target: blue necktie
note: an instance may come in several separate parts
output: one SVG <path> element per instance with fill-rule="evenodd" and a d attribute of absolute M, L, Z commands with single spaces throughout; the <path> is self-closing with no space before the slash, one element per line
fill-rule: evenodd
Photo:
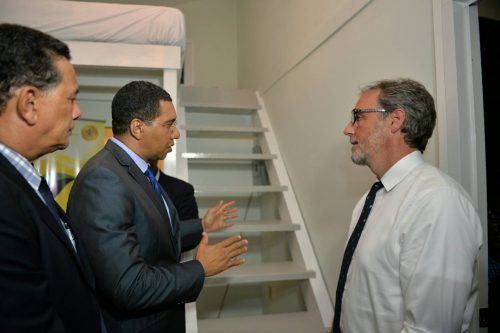
<path fill-rule="evenodd" d="M 159 197 L 161 201 L 166 207 L 168 211 L 169 217 L 173 214 L 173 212 L 172 207 L 169 206 L 168 201 L 163 196 L 161 191 L 160 186 L 153 173 L 152 169 L 148 166 L 147 170 L 144 173 L 147 177 L 149 181 L 152 185 L 156 193 Z M 174 227 L 174 224 L 170 221 L 171 226 L 175 233 Z"/>
<path fill-rule="evenodd" d="M 344 254 L 341 267 L 340 275 L 338 281 L 336 293 L 335 310 L 333 325 L 332 329 L 334 333 L 340 333 L 340 322 L 342 299 L 348 271 L 355 250 L 368 217 L 372 208 L 377 191 L 381 189 L 383 185 L 380 181 L 376 181 L 372 186 L 366 198 L 361 214 L 355 227 L 348 241 Z"/>
<path fill-rule="evenodd" d="M 175 208 L 171 207 L 168 203 L 169 200 L 163 198 L 161 191 L 160 186 L 154 175 L 152 170 L 149 165 L 147 169 L 144 173 L 147 177 L 149 181 L 152 185 L 155 191 L 159 197 L 161 201 L 166 207 L 169 213 L 170 220 L 169 221 L 172 231 L 173 235 L 172 235 L 177 254 L 178 259 L 179 261 L 180 255 L 179 246 L 176 237 L 178 230 L 178 228 L 176 224 L 171 218 L 175 212 L 174 211 Z"/>
<path fill-rule="evenodd" d="M 151 168 L 151 167 L 148 166 L 147 170 L 144 173 L 147 177 L 149 181 L 152 185 L 157 195 L 158 195 L 162 202 L 163 202 L 163 199 L 161 191 L 159 184 L 156 179 Z"/>

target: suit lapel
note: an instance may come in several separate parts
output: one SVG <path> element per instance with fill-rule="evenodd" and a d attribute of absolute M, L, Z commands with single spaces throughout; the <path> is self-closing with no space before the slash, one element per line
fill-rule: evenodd
<path fill-rule="evenodd" d="M 95 279 L 91 269 L 91 266 L 85 253 L 85 249 L 81 241 L 80 232 L 76 225 L 71 220 L 68 216 L 64 214 L 64 218 L 66 222 L 69 226 L 74 238 L 77 256 L 83 273 L 86 279 L 88 284 L 95 290 Z M 61 212 L 62 210 L 58 205 L 58 208 Z"/>
<path fill-rule="evenodd" d="M 63 244 L 69 252 L 70 252 L 77 262 L 79 267 L 82 268 L 80 261 L 76 253 L 74 248 L 69 239 L 68 236 L 63 229 L 59 221 L 56 220 L 50 210 L 43 202 L 35 191 L 26 180 L 3 155 L 0 154 L 0 168 L 21 189 L 32 203 L 38 213 L 41 220 L 55 235 Z M 66 215 L 62 209 L 57 205 L 60 215 L 63 218 L 67 219 Z"/>
<path fill-rule="evenodd" d="M 172 234 L 171 232 L 172 242 L 175 247 L 175 251 L 177 255 L 177 261 L 180 261 L 181 250 L 180 227 L 178 214 L 175 206 L 168 196 L 164 189 L 160 186 L 163 196 L 169 208 L 171 220 Z"/>
<path fill-rule="evenodd" d="M 106 144 L 105 149 L 111 152 L 122 166 L 126 168 L 129 175 L 136 181 L 139 186 L 146 194 L 149 199 L 154 205 L 162 221 L 169 223 L 170 219 L 164 204 L 158 196 L 149 182 L 147 178 L 132 159 L 126 152 L 113 142 L 110 139 Z M 177 234 L 174 234 L 169 226 L 172 250 L 176 255 L 178 261 L 180 257 L 180 242 Z M 162 188 L 163 195 L 168 198 L 168 197 Z M 174 215 L 170 212 L 173 220 L 175 220 Z M 169 207 L 174 207 L 171 201 Z"/>
<path fill-rule="evenodd" d="M 122 166 L 125 167 L 128 173 L 136 182 L 142 190 L 146 193 L 148 197 L 155 206 L 164 219 L 168 219 L 168 214 L 163 204 L 144 174 L 143 174 L 139 168 L 129 155 L 126 152 L 113 142 L 109 140 L 106 145 L 105 148 L 111 152 Z"/>

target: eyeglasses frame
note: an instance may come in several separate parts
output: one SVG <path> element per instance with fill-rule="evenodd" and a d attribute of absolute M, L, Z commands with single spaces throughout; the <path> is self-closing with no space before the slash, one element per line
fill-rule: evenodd
<path fill-rule="evenodd" d="M 357 115 L 360 113 L 379 112 L 380 112 L 384 113 L 388 111 L 386 109 L 378 108 L 369 108 L 365 109 L 355 108 L 351 110 L 351 124 L 354 125 L 358 119 Z"/>

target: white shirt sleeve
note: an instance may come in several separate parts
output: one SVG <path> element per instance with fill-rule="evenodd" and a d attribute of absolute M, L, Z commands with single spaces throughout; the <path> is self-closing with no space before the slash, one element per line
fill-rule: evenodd
<path fill-rule="evenodd" d="M 403 213 L 401 220 L 405 221 L 405 232 L 401 233 L 400 281 L 404 302 L 404 319 L 402 332 L 462 332 L 462 322 L 470 322 L 470 318 L 464 318 L 464 313 L 471 318 L 477 293 L 477 281 L 473 278 L 476 267 L 477 259 L 477 244 L 481 244 L 481 229 L 474 208 L 462 194 L 449 188 L 431 190 L 415 201 L 414 205 Z M 471 282 L 475 285 L 475 297 L 470 298 Z M 478 240 L 470 235 L 480 235 Z"/>

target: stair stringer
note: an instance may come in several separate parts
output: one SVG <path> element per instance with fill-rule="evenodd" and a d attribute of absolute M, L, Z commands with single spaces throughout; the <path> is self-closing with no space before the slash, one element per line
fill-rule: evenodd
<path fill-rule="evenodd" d="M 262 135 L 261 146 L 266 153 L 275 154 L 277 158 L 266 162 L 271 184 L 278 184 L 287 186 L 288 191 L 283 192 L 283 202 L 281 202 L 279 209 L 281 217 L 287 217 L 291 223 L 300 225 L 300 229 L 295 231 L 290 239 L 290 251 L 294 261 L 304 262 L 306 269 L 317 272 L 316 276 L 303 284 L 303 292 L 308 311 L 316 310 L 320 312 L 324 328 L 330 330 L 333 319 L 333 306 L 324 280 L 303 218 L 285 166 L 279 150 L 272 126 L 270 121 L 262 98 L 258 92 L 256 94 L 261 108 L 257 110 L 257 114 L 262 126 L 269 130 Z"/>

